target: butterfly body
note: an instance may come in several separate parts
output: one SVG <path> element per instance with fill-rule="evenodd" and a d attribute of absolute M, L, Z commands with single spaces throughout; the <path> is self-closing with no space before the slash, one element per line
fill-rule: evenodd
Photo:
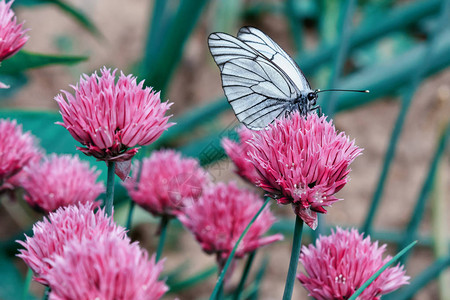
<path fill-rule="evenodd" d="M 309 112 L 314 110 L 318 108 L 316 105 L 317 99 L 317 92 L 312 90 L 303 90 L 305 91 L 301 91 L 301 95 L 297 98 L 292 100 L 292 102 L 288 110 L 291 112 L 296 110 L 300 112 L 300 114 L 306 116 Z"/>
<path fill-rule="evenodd" d="M 222 84 L 224 92 L 238 119 L 249 128 L 255 130 L 260 130 L 266 127 L 277 118 L 288 115 L 294 111 L 299 111 L 303 116 L 316 109 L 317 91 L 312 90 L 307 80 L 294 60 L 277 44 L 273 40 L 258 29 L 250 27 L 244 27 L 239 30 L 237 37 L 222 33 L 212 33 L 208 39 L 210 51 L 221 72 Z"/>

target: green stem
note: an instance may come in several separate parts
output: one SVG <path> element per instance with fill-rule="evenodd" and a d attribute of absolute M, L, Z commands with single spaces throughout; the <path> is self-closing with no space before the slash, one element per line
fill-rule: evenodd
<path fill-rule="evenodd" d="M 242 275 L 241 279 L 237 288 L 235 292 L 234 298 L 235 300 L 239 300 L 240 298 L 240 296 L 244 288 L 245 282 L 247 278 L 253 262 L 256 252 L 256 250 L 250 253 L 248 258 L 244 269 Z"/>
<path fill-rule="evenodd" d="M 47 286 L 44 292 L 43 300 L 47 300 L 49 299 L 50 291 L 51 293 L 51 288 Z"/>
<path fill-rule="evenodd" d="M 107 163 L 108 169 L 107 174 L 107 178 L 106 195 L 105 210 L 107 215 L 112 216 L 113 204 L 114 192 L 115 166 L 115 162 L 109 161 Z"/>
<path fill-rule="evenodd" d="M 127 219 L 126 224 L 126 228 L 129 230 L 131 230 L 132 217 L 134 210 L 135 206 L 135 202 L 131 199 L 130 200 L 130 204 Z"/>
<path fill-rule="evenodd" d="M 338 39 L 339 41 L 338 47 L 334 62 L 332 71 L 328 82 L 327 89 L 333 89 L 341 76 L 345 61 L 346 58 L 350 49 L 349 41 L 351 36 L 352 22 L 352 17 L 354 13 L 356 4 L 356 0 L 346 0 L 340 11 L 339 24 L 340 22 L 340 30 Z M 326 95 L 322 101 L 322 107 L 325 115 L 327 115 L 331 118 L 334 114 L 336 110 L 337 104 L 337 98 L 335 93 L 331 93 L 328 95 Z"/>
<path fill-rule="evenodd" d="M 31 282 L 33 274 L 33 273 L 31 269 L 32 268 L 28 268 L 27 273 L 25 280 L 24 286 L 22 299 L 24 300 L 28 299 L 29 291 L 29 289 Z"/>
<path fill-rule="evenodd" d="M 292 248 L 289 267 L 283 296 L 282 300 L 290 300 L 292 297 L 293 289 L 295 281 L 300 252 L 301 246 L 302 230 L 304 221 L 297 215 L 296 217 Z"/>
<path fill-rule="evenodd" d="M 237 241 L 229 256 L 223 269 L 219 277 L 215 287 L 211 295 L 210 300 L 212 300 L 216 299 L 218 293 L 221 287 L 226 273 L 231 263 L 232 259 L 233 259 L 238 246 L 243 238 L 249 230 L 257 218 L 261 213 L 271 199 L 267 198 L 266 200 L 259 210 L 252 219 L 247 226 Z"/>
<path fill-rule="evenodd" d="M 132 217 L 134 210 L 135 206 L 135 202 L 131 199 L 130 200 L 130 205 L 127 219 L 126 228 L 129 230 L 131 230 Z M 142 172 L 143 163 L 142 159 L 139 159 L 138 162 L 139 165 L 136 176 L 135 173 L 136 179 L 136 180 L 134 188 L 136 190 L 138 190 L 138 187 L 140 180 Z M 140 154 L 144 152 L 139 152 L 138 155 L 141 156 L 143 156 Z"/>
<path fill-rule="evenodd" d="M 217 295 L 216 300 L 220 300 L 224 299 L 224 295 L 223 284 L 222 285 L 221 284 L 218 292 Z M 219 275 L 220 277 L 220 272 Z"/>
<path fill-rule="evenodd" d="M 411 243 L 401 251 L 384 265 L 374 274 L 359 288 L 355 292 L 349 299 L 350 300 L 356 300 L 361 293 L 375 280 L 378 276 L 392 264 L 410 250 L 417 242 L 418 241 L 415 241 Z"/>
<path fill-rule="evenodd" d="M 159 241 L 156 254 L 156 261 L 159 261 L 162 254 L 163 249 L 165 241 L 168 224 L 170 220 L 169 217 L 165 216 L 162 216 L 161 219 L 160 226 L 158 230 L 159 235 Z"/>

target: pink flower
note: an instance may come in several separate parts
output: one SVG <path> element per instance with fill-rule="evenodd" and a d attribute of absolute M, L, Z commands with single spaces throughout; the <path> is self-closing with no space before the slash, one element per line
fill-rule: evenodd
<path fill-rule="evenodd" d="M 171 150 L 154 151 L 151 156 L 143 160 L 139 182 L 135 182 L 138 176 L 140 162 L 135 162 L 133 166 L 133 177 L 127 180 L 123 183 L 133 201 L 156 216 L 164 216 L 175 217 L 188 202 L 196 201 L 202 193 L 204 188 L 210 184 L 210 178 L 206 171 L 200 167 L 199 163 L 196 159 L 188 158 L 182 158 L 181 154 Z"/>
<path fill-rule="evenodd" d="M 11 8 L 13 1 L 9 1 L 7 4 L 4 0 L 0 0 L 0 62 L 13 55 L 19 51 L 25 44 L 29 37 L 25 34 L 27 30 L 22 29 L 24 23 L 17 24 L 17 19 L 14 13 Z"/>
<path fill-rule="evenodd" d="M 316 246 L 311 245 L 302 247 L 302 252 L 300 256 L 300 262 L 305 266 L 306 274 L 300 273 L 297 277 L 312 297 L 318 300 L 347 299 L 366 281 L 392 258 L 390 256 L 382 258 L 386 245 L 379 247 L 377 242 L 371 243 L 370 236 L 364 239 L 362 234 L 360 235 L 356 229 L 344 230 L 338 227 L 330 236 L 320 236 L 316 241 Z M 386 269 L 380 276 L 371 283 L 357 299 L 378 300 L 382 294 L 389 293 L 408 283 L 409 277 L 405 276 L 405 272 L 402 266 L 398 265 Z"/>
<path fill-rule="evenodd" d="M 209 254 L 216 253 L 219 265 L 225 262 L 243 231 L 260 208 L 263 202 L 260 197 L 256 194 L 247 190 L 243 190 L 238 188 L 234 182 L 228 184 L 220 183 L 205 190 L 202 196 L 191 206 L 185 208 L 184 213 L 178 217 L 182 224 L 192 232 L 205 252 Z M 270 228 L 274 222 L 275 218 L 267 207 L 266 207 L 252 226 L 239 245 L 235 255 L 239 258 L 243 257 L 246 253 L 251 252 L 260 247 L 282 239 L 282 235 L 278 234 L 266 237 L 262 237 Z"/>
<path fill-rule="evenodd" d="M 256 183 L 258 176 L 257 172 L 254 166 L 249 159 L 248 150 L 249 146 L 248 146 L 247 142 L 253 138 L 253 130 L 248 129 L 244 126 L 242 126 L 236 130 L 238 134 L 240 139 L 239 144 L 227 138 L 222 139 L 222 145 L 226 153 L 233 162 L 236 167 L 235 173 L 251 183 Z"/>
<path fill-rule="evenodd" d="M 55 256 L 63 254 L 64 246 L 70 241 L 79 242 L 83 239 L 87 239 L 98 240 L 100 236 L 113 235 L 127 240 L 126 231 L 123 227 L 116 225 L 110 217 L 106 215 L 103 209 L 99 209 L 95 214 L 93 210 L 98 207 L 97 203 L 89 202 L 84 204 L 72 205 L 60 208 L 55 212 L 50 213 L 48 217 L 36 223 L 33 227 L 33 237 L 26 236 L 26 241 L 17 241 L 26 249 L 21 249 L 18 257 L 22 258 L 25 262 L 35 273 L 35 280 L 47 286 L 48 282 L 44 277 L 52 267 L 52 262 Z"/>
<path fill-rule="evenodd" d="M 130 159 L 137 153 L 138 149 L 133 147 L 140 145 L 148 145 L 155 141 L 166 129 L 174 124 L 168 122 L 169 116 L 164 115 L 171 105 L 169 102 L 161 103 L 160 96 L 149 87 L 143 88 L 143 81 L 136 83 L 136 78 L 131 75 L 125 76 L 122 72 L 115 84 L 116 70 L 112 71 L 104 67 L 101 71 L 101 77 L 95 73 L 90 76 L 84 74 L 77 85 L 72 87 L 75 91 L 75 96 L 65 91 L 55 97 L 59 105 L 63 121 L 58 123 L 67 129 L 73 137 L 85 147 L 77 147 L 81 152 L 95 157 L 99 160 L 119 162 L 115 172 L 123 179 L 127 177 L 131 165 Z"/>
<path fill-rule="evenodd" d="M 71 204 L 93 202 L 105 189 L 103 183 L 96 183 L 99 173 L 95 168 L 91 168 L 87 162 L 82 162 L 77 156 L 63 155 L 59 156 L 54 154 L 45 158 L 42 163 L 34 163 L 24 169 L 24 173 L 22 185 L 26 192 L 24 198 L 34 209 L 47 213 L 55 210 L 62 206 L 66 206 Z"/>
<path fill-rule="evenodd" d="M 363 150 L 357 147 L 344 133 L 337 133 L 331 121 L 327 121 L 325 117 L 319 117 L 315 114 L 311 114 L 304 118 L 297 112 L 288 117 L 277 120 L 265 130 L 254 132 L 254 138 L 248 141 L 250 159 L 257 170 L 258 185 L 268 192 L 280 204 L 292 204 L 295 212 L 309 226 L 314 229 L 317 227 L 317 213 L 326 213 L 325 207 L 330 205 L 339 200 L 333 195 L 347 184 L 350 164 Z"/>
<path fill-rule="evenodd" d="M 137 243 L 131 243 L 127 240 L 113 235 L 102 235 L 97 240 L 89 239 L 83 239 L 79 242 L 73 240 L 65 245 L 63 255 L 57 255 L 51 263 L 52 268 L 45 277 L 51 288 L 50 300 L 100 299 L 105 300 L 139 300 L 144 299 L 155 300 L 160 299 L 168 289 L 164 282 L 158 280 L 163 268 L 163 262 L 156 263 L 153 255 L 149 261 L 147 252 L 141 249 Z"/>
<path fill-rule="evenodd" d="M 27 133 L 23 133 L 21 125 L 17 125 L 16 121 L 0 119 L 0 192 L 5 191 L 12 190 L 19 186 L 19 178 L 22 174 L 17 174 L 22 171 L 22 169 L 33 161 L 39 160 L 41 156 L 40 150 L 37 146 L 36 138 L 28 132 Z"/>

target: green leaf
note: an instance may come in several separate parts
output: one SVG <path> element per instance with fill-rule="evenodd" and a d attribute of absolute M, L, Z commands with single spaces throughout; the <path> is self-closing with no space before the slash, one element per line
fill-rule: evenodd
<path fill-rule="evenodd" d="M 59 8 L 73 18 L 83 27 L 92 34 L 99 37 L 102 36 L 100 32 L 91 20 L 80 10 L 79 10 L 63 1 L 57 0 L 46 0 L 50 3 L 52 3 L 59 7 Z"/>
<path fill-rule="evenodd" d="M 22 299 L 23 295 L 22 288 L 23 290 L 24 282 L 21 275 L 15 266 L 9 258 L 5 257 L 3 253 L 0 253 L 0 268 L 2 276 L 0 282 L 0 299 L 5 300 L 13 300 Z M 30 297 L 27 299 L 35 299 Z"/>
<path fill-rule="evenodd" d="M 423 217 L 425 210 L 425 208 L 433 183 L 441 158 L 444 154 L 449 140 L 450 140 L 450 121 L 446 127 L 440 138 L 431 161 L 426 178 L 425 179 L 415 204 L 413 212 L 408 224 L 405 230 L 402 242 L 398 244 L 400 248 L 401 247 L 411 241 L 416 234 L 419 228 L 420 223 Z M 404 264 L 407 260 L 407 255 L 400 260 Z"/>
<path fill-rule="evenodd" d="M 100 32 L 94 24 L 82 11 L 67 3 L 63 1 L 59 0 L 15 0 L 14 6 L 18 5 L 29 6 L 39 5 L 46 4 L 53 4 L 59 7 L 63 11 L 79 23 L 83 27 L 87 30 L 94 35 L 99 36 L 101 35 Z"/>
<path fill-rule="evenodd" d="M 349 299 L 350 300 L 356 300 L 359 295 L 375 280 L 378 276 L 392 264 L 407 252 L 418 242 L 414 241 L 406 247 L 390 260 L 381 268 L 364 283 Z"/>
<path fill-rule="evenodd" d="M 247 233 L 257 218 L 261 213 L 263 210 L 267 205 L 271 199 L 267 198 L 264 203 L 259 210 L 253 217 L 242 233 L 239 238 L 236 242 L 233 248 L 226 261 L 226 262 L 221 271 L 215 287 L 211 295 L 210 300 L 215 300 L 222 287 L 224 278 L 225 278 L 226 273 L 234 257 L 236 251 L 239 245 L 243 238 Z"/>
<path fill-rule="evenodd" d="M 141 69 L 141 76 L 146 79 L 146 83 L 158 90 L 164 91 L 181 57 L 186 42 L 194 28 L 208 0 L 181 0 L 176 10 L 172 15 L 167 17 L 169 21 L 163 26 L 159 26 L 157 30 L 149 31 L 154 34 L 149 35 Z M 163 7 L 154 11 L 160 11 L 165 8 Z M 152 17 L 157 17 L 157 14 Z"/>
<path fill-rule="evenodd" d="M 215 13 L 214 20 L 213 31 L 225 32 L 226 33 L 235 34 L 237 29 L 238 24 L 240 24 L 240 19 L 242 14 L 243 6 L 242 0 L 220 0 L 216 2 Z"/>
<path fill-rule="evenodd" d="M 0 89 L 0 99 L 3 98 L 7 99 L 11 97 L 16 93 L 23 87 L 28 83 L 28 79 L 26 75 L 22 73 L 19 74 L 9 75 L 0 74 L 0 82 L 1 82 L 10 86 L 6 89 Z M 1 71 L 1 67 L 0 65 L 0 69 Z"/>
<path fill-rule="evenodd" d="M 34 53 L 22 50 L 10 58 L 2 62 L 0 69 L 0 74 L 14 75 L 19 74 L 24 71 L 29 69 L 42 67 L 50 65 L 59 64 L 70 65 L 84 61 L 88 59 L 88 57 L 82 56 L 56 55 L 42 54 L 38 53 Z"/>
<path fill-rule="evenodd" d="M 410 299 L 420 290 L 424 287 L 432 280 L 436 278 L 441 272 L 450 267 L 450 255 L 436 260 L 433 264 L 428 267 L 413 280 L 409 285 L 394 293 L 392 293 L 383 297 L 383 300 L 405 300 Z"/>
<path fill-rule="evenodd" d="M 217 266 L 213 266 L 211 267 L 204 269 L 206 270 L 201 271 L 186 279 L 180 281 L 176 281 L 171 283 L 168 282 L 169 288 L 169 293 L 174 293 L 191 288 L 196 285 L 214 275 L 217 273 Z"/>
<path fill-rule="evenodd" d="M 267 268 L 269 261 L 269 260 L 268 256 L 265 256 L 262 262 L 260 267 L 257 272 L 253 283 L 250 287 L 249 292 L 246 291 L 244 294 L 248 294 L 248 296 L 244 296 L 243 299 L 248 299 L 253 300 L 258 299 L 258 292 L 260 289 L 260 285 L 266 273 Z"/>
<path fill-rule="evenodd" d="M 2 110 L 0 113 L 0 118 L 6 119 L 7 118 L 17 120 L 18 124 L 22 124 L 24 131 L 31 131 L 39 140 L 39 145 L 48 152 L 74 154 L 80 152 L 76 150 L 76 145 L 79 145 L 65 128 L 54 123 L 58 121 L 62 121 L 60 114 L 56 112 L 46 111 L 36 111 L 14 110 Z"/>

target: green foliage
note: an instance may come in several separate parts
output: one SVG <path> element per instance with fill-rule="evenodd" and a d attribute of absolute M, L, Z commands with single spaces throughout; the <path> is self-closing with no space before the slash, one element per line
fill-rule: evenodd
<path fill-rule="evenodd" d="M 22 50 L 10 58 L 2 62 L 0 69 L 0 74 L 4 74 L 13 75 L 19 74 L 29 69 L 39 68 L 51 65 L 57 64 L 70 65 L 81 62 L 87 60 L 87 57 L 83 56 L 54 55 L 35 53 L 30 52 Z"/>
<path fill-rule="evenodd" d="M 217 274 L 217 266 L 212 266 L 210 267 L 205 269 L 197 273 L 186 279 L 176 281 L 176 280 L 167 281 L 167 285 L 168 284 L 170 288 L 169 293 L 176 293 L 180 291 L 190 289 L 214 275 Z"/>
<path fill-rule="evenodd" d="M 169 81 L 181 57 L 186 42 L 197 22 L 208 0 L 181 0 L 176 9 L 170 10 L 170 4 L 175 5 L 173 0 L 155 0 L 153 17 L 142 64 L 140 71 L 142 78 L 146 79 L 147 83 L 157 90 L 165 91 Z"/>
<path fill-rule="evenodd" d="M 81 10 L 77 9 L 71 5 L 64 1 L 60 0 L 15 0 L 14 6 L 31 6 L 47 4 L 52 4 L 56 6 L 69 16 L 75 20 L 83 27 L 91 33 L 97 36 L 101 36 L 100 32 L 89 18 Z"/>
<path fill-rule="evenodd" d="M 0 268 L 2 276 L 2 280 L 0 280 L 0 299 L 8 300 L 9 299 L 22 299 L 22 288 L 24 284 L 24 280 L 10 258 L 6 257 L 3 253 L 0 252 Z M 30 297 L 26 299 L 35 299 Z"/>
<path fill-rule="evenodd" d="M 350 300 L 356 300 L 359 295 L 377 278 L 380 274 L 396 261 L 411 249 L 417 242 L 418 241 L 411 242 L 408 246 L 403 249 L 395 256 L 390 260 L 381 268 L 366 281 L 349 299 Z"/>

